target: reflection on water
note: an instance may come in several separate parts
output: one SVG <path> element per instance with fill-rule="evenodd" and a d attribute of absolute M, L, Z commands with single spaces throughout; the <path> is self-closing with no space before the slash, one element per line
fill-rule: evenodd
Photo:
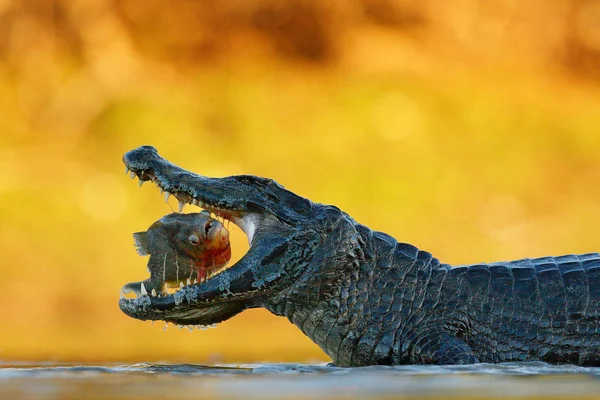
<path fill-rule="evenodd" d="M 389 367 L 377 366 L 351 369 L 301 364 L 253 364 L 209 366 L 186 364 L 87 365 L 6 363 L 0 362 L 0 398 L 43 399 L 142 399 L 239 398 L 301 398 L 306 397 L 329 398 L 409 398 L 413 397 L 452 398 L 559 398 L 570 399 L 595 398 L 600 392 L 600 368 L 588 368 L 572 366 L 554 366 L 542 363 L 509 363 L 498 365 L 482 364 L 466 366 L 399 366 Z"/>

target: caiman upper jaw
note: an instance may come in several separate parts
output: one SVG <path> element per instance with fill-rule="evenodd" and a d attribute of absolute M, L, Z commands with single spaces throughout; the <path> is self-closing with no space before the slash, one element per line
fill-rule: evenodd
<path fill-rule="evenodd" d="M 141 181 L 154 181 L 167 201 L 171 194 L 178 199 L 180 211 L 186 203 L 195 205 L 214 212 L 231 215 L 242 211 L 246 208 L 243 201 L 233 201 L 227 197 L 227 182 L 223 182 L 225 178 L 209 178 L 189 172 L 173 164 L 159 156 L 157 150 L 151 146 L 142 146 L 125 154 L 123 158 L 126 168 L 132 179 L 137 176 Z"/>
<path fill-rule="evenodd" d="M 153 146 L 142 146 L 125 154 L 123 160 L 126 166 L 126 171 L 130 172 L 132 177 L 138 176 L 141 181 L 153 180 L 165 194 L 166 199 L 171 195 L 175 196 L 180 202 L 180 208 L 186 203 L 193 204 L 211 211 L 226 218 L 239 217 L 249 214 L 272 216 L 285 223 L 293 225 L 307 216 L 312 210 L 312 203 L 308 200 L 294 194 L 272 180 L 250 175 L 243 175 L 218 178 L 211 178 L 192 173 L 181 168 L 162 158 Z"/>

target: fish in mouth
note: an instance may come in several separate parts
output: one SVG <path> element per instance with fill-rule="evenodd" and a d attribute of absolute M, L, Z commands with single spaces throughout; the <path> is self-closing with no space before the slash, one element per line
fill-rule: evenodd
<path fill-rule="evenodd" d="M 157 267 L 150 266 L 151 279 L 125 285 L 123 290 L 135 292 L 140 295 L 136 298 L 121 297 L 119 304 L 122 311 L 131 317 L 143 320 L 162 320 L 179 325 L 212 325 L 227 319 L 246 309 L 266 306 L 271 297 L 290 285 L 305 269 L 314 253 L 311 251 L 321 239 L 319 232 L 304 226 L 303 220 L 313 225 L 316 221 L 312 220 L 313 203 L 287 190 L 273 180 L 250 175 L 209 178 L 185 170 L 160 157 L 154 147 L 142 146 L 125 154 L 123 158 L 126 168 L 132 179 L 138 178 L 141 184 L 147 181 L 155 183 L 166 201 L 172 196 L 177 197 L 180 212 L 186 204 L 192 204 L 223 220 L 232 222 L 244 232 L 250 245 L 248 252 L 237 262 L 228 268 L 216 269 L 217 274 L 207 274 L 203 280 L 197 276 L 195 282 L 192 269 L 185 270 L 193 275 L 184 281 L 179 277 L 162 279 L 160 262 Z M 153 245 L 157 248 L 164 247 L 174 233 L 158 235 Z M 160 290 L 169 279 L 181 288 L 172 294 L 164 290 Z M 170 215 L 167 219 L 180 220 L 188 218 L 184 215 L 176 216 Z M 141 250 L 149 253 L 153 258 L 152 251 Z M 173 272 L 172 266 L 166 269 Z"/>
<path fill-rule="evenodd" d="M 123 286 L 122 290 L 123 296 L 133 291 L 138 296 L 150 293 L 153 296 L 169 295 L 168 288 L 183 287 L 190 284 L 205 281 L 207 277 L 211 277 L 227 264 L 231 257 L 231 249 L 229 241 L 229 233 L 222 223 L 210 217 L 208 210 L 197 213 L 185 214 L 175 213 L 169 214 L 152 224 L 147 231 L 134 233 L 134 240 L 138 253 L 142 256 L 149 256 L 148 267 L 151 277 L 143 281 L 130 283 Z"/>

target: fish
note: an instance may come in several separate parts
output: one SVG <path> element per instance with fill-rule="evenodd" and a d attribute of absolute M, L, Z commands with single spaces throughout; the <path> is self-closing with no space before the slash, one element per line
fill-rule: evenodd
<path fill-rule="evenodd" d="M 150 256 L 147 267 L 151 277 L 143 281 L 127 283 L 121 290 L 123 295 L 133 292 L 138 296 L 148 294 L 158 296 L 168 294 L 168 288 L 184 287 L 197 282 L 202 282 L 227 265 L 231 258 L 231 249 L 228 230 L 217 220 L 211 217 L 209 211 L 203 211 L 199 213 L 172 213 L 164 216 L 154 223 L 145 231 L 133 233 L 134 242 L 137 252 L 141 256 Z"/>

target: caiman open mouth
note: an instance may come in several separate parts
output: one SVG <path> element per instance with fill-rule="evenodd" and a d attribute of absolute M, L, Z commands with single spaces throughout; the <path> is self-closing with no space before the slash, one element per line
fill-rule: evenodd
<path fill-rule="evenodd" d="M 187 281 L 175 293 L 162 295 L 143 290 L 139 297 L 133 299 L 121 297 L 119 304 L 122 311 L 132 317 L 144 320 L 163 320 L 181 325 L 210 325 L 226 319 L 248 307 L 246 300 L 261 289 L 269 281 L 269 277 L 263 277 L 252 266 L 257 264 L 263 255 L 253 249 L 256 242 L 261 240 L 256 233 L 263 226 L 281 222 L 289 217 L 283 213 L 275 213 L 270 205 L 277 197 L 278 190 L 285 190 L 272 181 L 252 176 L 240 176 L 220 178 L 210 178 L 191 173 L 167 161 L 158 155 L 157 150 L 150 146 L 143 146 L 126 153 L 123 159 L 126 171 L 132 179 L 138 178 L 140 187 L 146 181 L 154 182 L 166 201 L 173 195 L 179 202 L 179 213 L 186 204 L 196 205 L 222 219 L 225 224 L 230 221 L 239 227 L 248 237 L 250 248 L 244 257 L 232 266 L 216 271 L 201 282 Z"/>

